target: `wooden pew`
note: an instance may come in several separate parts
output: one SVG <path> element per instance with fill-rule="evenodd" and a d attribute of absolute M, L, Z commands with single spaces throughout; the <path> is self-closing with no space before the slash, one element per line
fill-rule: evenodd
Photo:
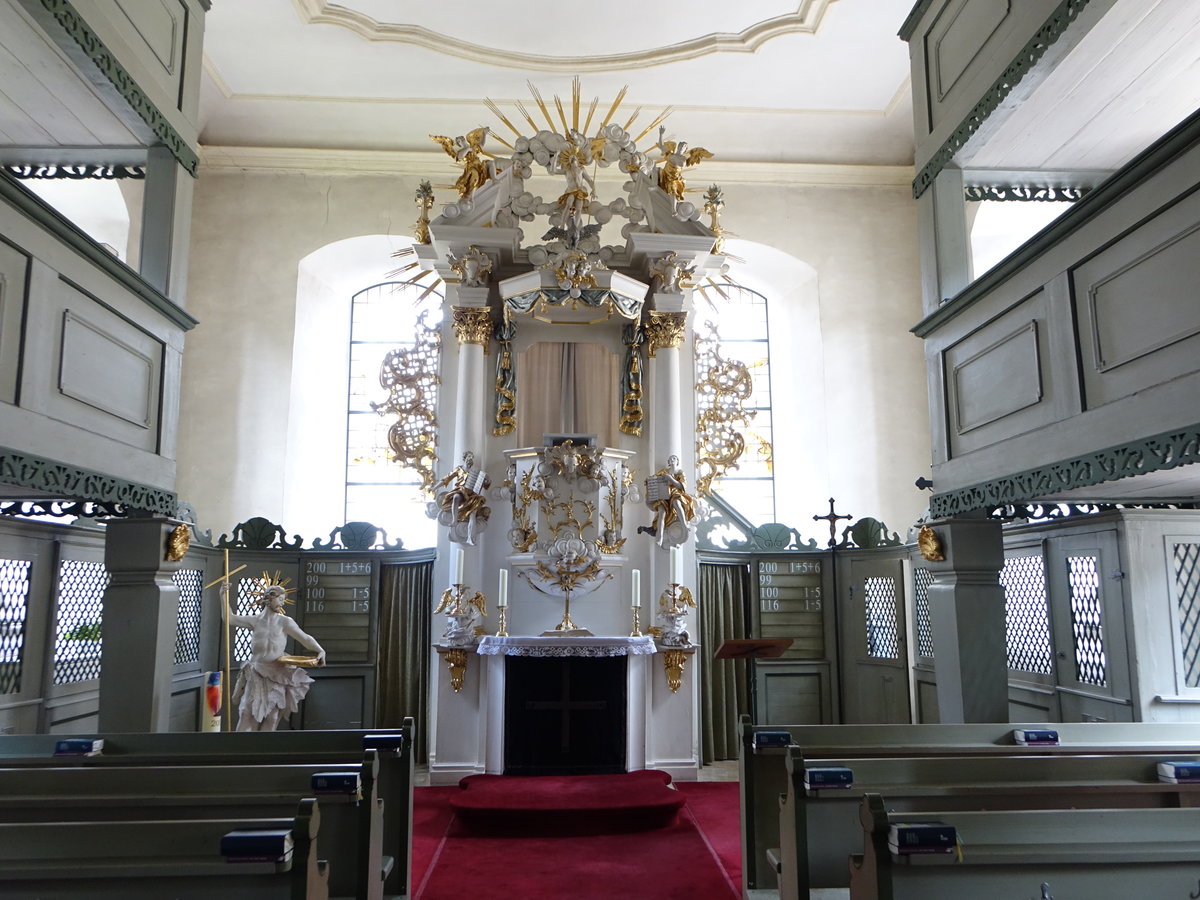
<path fill-rule="evenodd" d="M 385 893 L 395 896 L 411 896 L 411 839 L 413 772 L 412 740 L 414 724 L 408 717 L 400 729 L 195 733 L 169 733 L 0 735 L 0 767 L 29 766 L 88 766 L 316 763 L 324 764 L 361 761 L 365 749 L 379 750 L 378 797 L 384 801 L 384 853 L 396 860 L 385 882 Z M 103 755 L 95 757 L 53 757 L 56 741 L 74 737 L 105 738 Z"/>
<path fill-rule="evenodd" d="M 786 731 L 808 758 L 968 756 L 1007 756 L 1030 755 L 1067 756 L 1090 753 L 1166 754 L 1176 756 L 1200 755 L 1200 723 L 1077 723 L 1033 724 L 1003 723 L 904 725 L 754 725 L 746 715 L 740 721 L 739 781 L 741 794 L 743 893 L 747 898 L 757 889 L 773 894 L 778 888 L 778 870 L 767 862 L 767 851 L 779 848 L 779 798 L 788 788 L 783 749 L 754 751 L 754 735 L 761 731 Z M 1018 728 L 1053 728 L 1061 734 L 1059 746 L 1021 746 L 1013 743 L 1012 732 Z"/>
<path fill-rule="evenodd" d="M 266 900 L 328 900 L 327 866 L 319 858 L 320 813 L 316 799 L 302 800 L 294 817 L 265 819 L 221 819 L 0 824 L 0 894 L 7 900 L 48 900 L 52 898 L 85 897 L 91 900 L 199 900 L 252 898 Z M 231 831 L 255 829 L 291 829 L 295 846 L 290 863 L 251 862 L 229 863 L 220 854 L 221 837 Z"/>
<path fill-rule="evenodd" d="M 1200 809 L 1042 810 L 1018 811 L 947 811 L 923 813 L 888 813 L 889 798 L 869 793 L 861 801 L 860 820 L 864 837 L 863 852 L 851 859 L 850 900 L 1035 900 L 1042 897 L 1121 900 L 1196 896 L 1200 866 Z M 954 853 L 898 857 L 888 852 L 888 825 L 897 822 L 941 821 L 955 826 L 962 845 L 961 861 Z"/>
<path fill-rule="evenodd" d="M 785 757 L 789 792 L 779 800 L 780 899 L 808 898 L 811 888 L 846 887 L 849 883 L 847 856 L 860 850 L 859 808 L 864 793 L 882 793 L 892 811 L 1070 808 L 1172 808 L 1200 806 L 1200 784 L 1170 784 L 1157 780 L 1156 765 L 1178 755 L 1133 756 L 1128 754 L 1064 756 L 911 758 L 818 760 L 819 766 L 844 766 L 854 772 L 854 787 L 805 792 L 803 783 L 805 760 L 798 747 L 792 746 Z"/>
<path fill-rule="evenodd" d="M 329 890 L 335 896 L 372 900 L 384 900 L 384 879 L 394 860 L 383 857 L 383 805 L 377 796 L 378 753 L 372 749 L 357 766 L 343 764 L 311 765 L 296 764 L 239 766 L 99 766 L 58 768 L 42 767 L 0 769 L 0 823 L 215 818 L 272 818 L 291 814 L 299 800 L 314 793 L 313 776 L 328 773 L 343 773 L 358 777 L 362 787 L 361 801 L 352 796 L 319 794 L 325 828 L 321 855 L 330 863 Z"/>

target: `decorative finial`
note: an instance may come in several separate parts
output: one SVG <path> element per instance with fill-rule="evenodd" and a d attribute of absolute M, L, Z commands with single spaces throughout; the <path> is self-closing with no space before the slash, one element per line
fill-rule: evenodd
<path fill-rule="evenodd" d="M 434 203 L 434 193 L 430 181 L 422 180 L 414 194 L 414 200 L 420 211 L 418 219 L 414 226 L 414 232 L 417 243 L 424 244 L 431 244 L 431 238 L 429 227 L 430 220 L 429 212 Z"/>

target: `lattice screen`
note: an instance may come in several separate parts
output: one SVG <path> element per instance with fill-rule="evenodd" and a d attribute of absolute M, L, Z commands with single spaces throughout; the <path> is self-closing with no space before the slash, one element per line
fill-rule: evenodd
<path fill-rule="evenodd" d="M 21 689 L 25 627 L 30 583 L 29 578 L 31 562 L 24 560 L 0 559 L 0 694 L 15 693 Z"/>
<path fill-rule="evenodd" d="M 1008 668 L 1016 670 L 1041 674 L 1052 674 L 1053 664 L 1044 558 L 1039 555 L 1008 556 L 998 579 L 1005 592 Z"/>
<path fill-rule="evenodd" d="M 101 627 L 103 594 L 110 578 L 102 562 L 62 560 L 59 571 L 55 650 L 54 684 L 65 684 L 99 678 L 101 662 Z"/>
<path fill-rule="evenodd" d="M 195 662 L 199 660 L 201 619 L 202 571 L 194 569 L 179 569 L 173 575 L 173 580 L 179 594 L 174 660 L 175 665 Z"/>
<path fill-rule="evenodd" d="M 916 631 L 918 650 L 918 656 L 926 658 L 934 658 L 934 652 L 933 633 L 928 594 L 928 589 L 934 580 L 932 574 L 928 568 L 918 567 L 913 570 L 914 592 L 914 604 L 916 619 Z"/>
<path fill-rule="evenodd" d="M 1106 686 L 1106 657 L 1104 645 L 1100 601 L 1100 586 L 1096 556 L 1067 556 L 1071 597 L 1072 627 L 1075 647 L 1076 677 L 1080 683 L 1096 686 Z"/>
<path fill-rule="evenodd" d="M 257 603 L 261 581 L 257 578 L 244 578 L 237 581 L 237 594 L 236 615 L 252 616 L 257 614 L 261 608 Z M 249 629 L 234 629 L 233 642 L 233 659 L 243 661 L 251 658 L 253 635 Z"/>
<path fill-rule="evenodd" d="M 1176 543 L 1174 547 L 1175 573 L 1184 670 L 1187 687 L 1200 687 L 1200 543 Z"/>
<path fill-rule="evenodd" d="M 865 593 L 867 640 L 867 652 L 869 657 L 876 658 L 899 659 L 899 640 L 896 583 L 893 577 L 870 577 L 865 580 L 864 589 Z"/>

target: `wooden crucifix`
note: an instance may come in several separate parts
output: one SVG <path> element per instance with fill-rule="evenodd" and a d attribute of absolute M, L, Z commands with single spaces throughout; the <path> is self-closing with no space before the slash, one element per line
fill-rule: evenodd
<path fill-rule="evenodd" d="M 836 524 L 838 520 L 851 520 L 853 517 L 849 515 L 840 515 L 835 513 L 834 509 L 835 503 L 834 498 L 829 498 L 829 513 L 823 516 L 815 515 L 813 517 L 814 521 L 827 520 L 829 524 L 830 538 L 827 545 L 831 548 L 836 547 Z"/>

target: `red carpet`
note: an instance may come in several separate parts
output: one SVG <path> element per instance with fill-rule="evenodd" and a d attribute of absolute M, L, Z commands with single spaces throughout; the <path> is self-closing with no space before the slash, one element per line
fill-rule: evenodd
<path fill-rule="evenodd" d="M 414 801 L 413 900 L 462 900 L 463 896 L 503 900 L 556 900 L 610 900 L 614 897 L 632 900 L 738 900 L 740 896 L 740 864 L 737 784 L 731 783 L 678 784 L 687 803 L 672 825 L 652 831 L 579 837 L 478 836 L 457 823 L 449 799 L 462 791 L 457 787 L 417 787 Z"/>
<path fill-rule="evenodd" d="M 514 777 L 491 775 L 473 775 L 460 780 L 461 791 L 451 797 L 450 804 L 465 828 L 510 834 L 517 830 L 526 835 L 599 834 L 649 830 L 670 826 L 685 801 L 684 796 L 670 787 L 671 778 L 666 772 L 651 770 L 606 775 Z"/>

